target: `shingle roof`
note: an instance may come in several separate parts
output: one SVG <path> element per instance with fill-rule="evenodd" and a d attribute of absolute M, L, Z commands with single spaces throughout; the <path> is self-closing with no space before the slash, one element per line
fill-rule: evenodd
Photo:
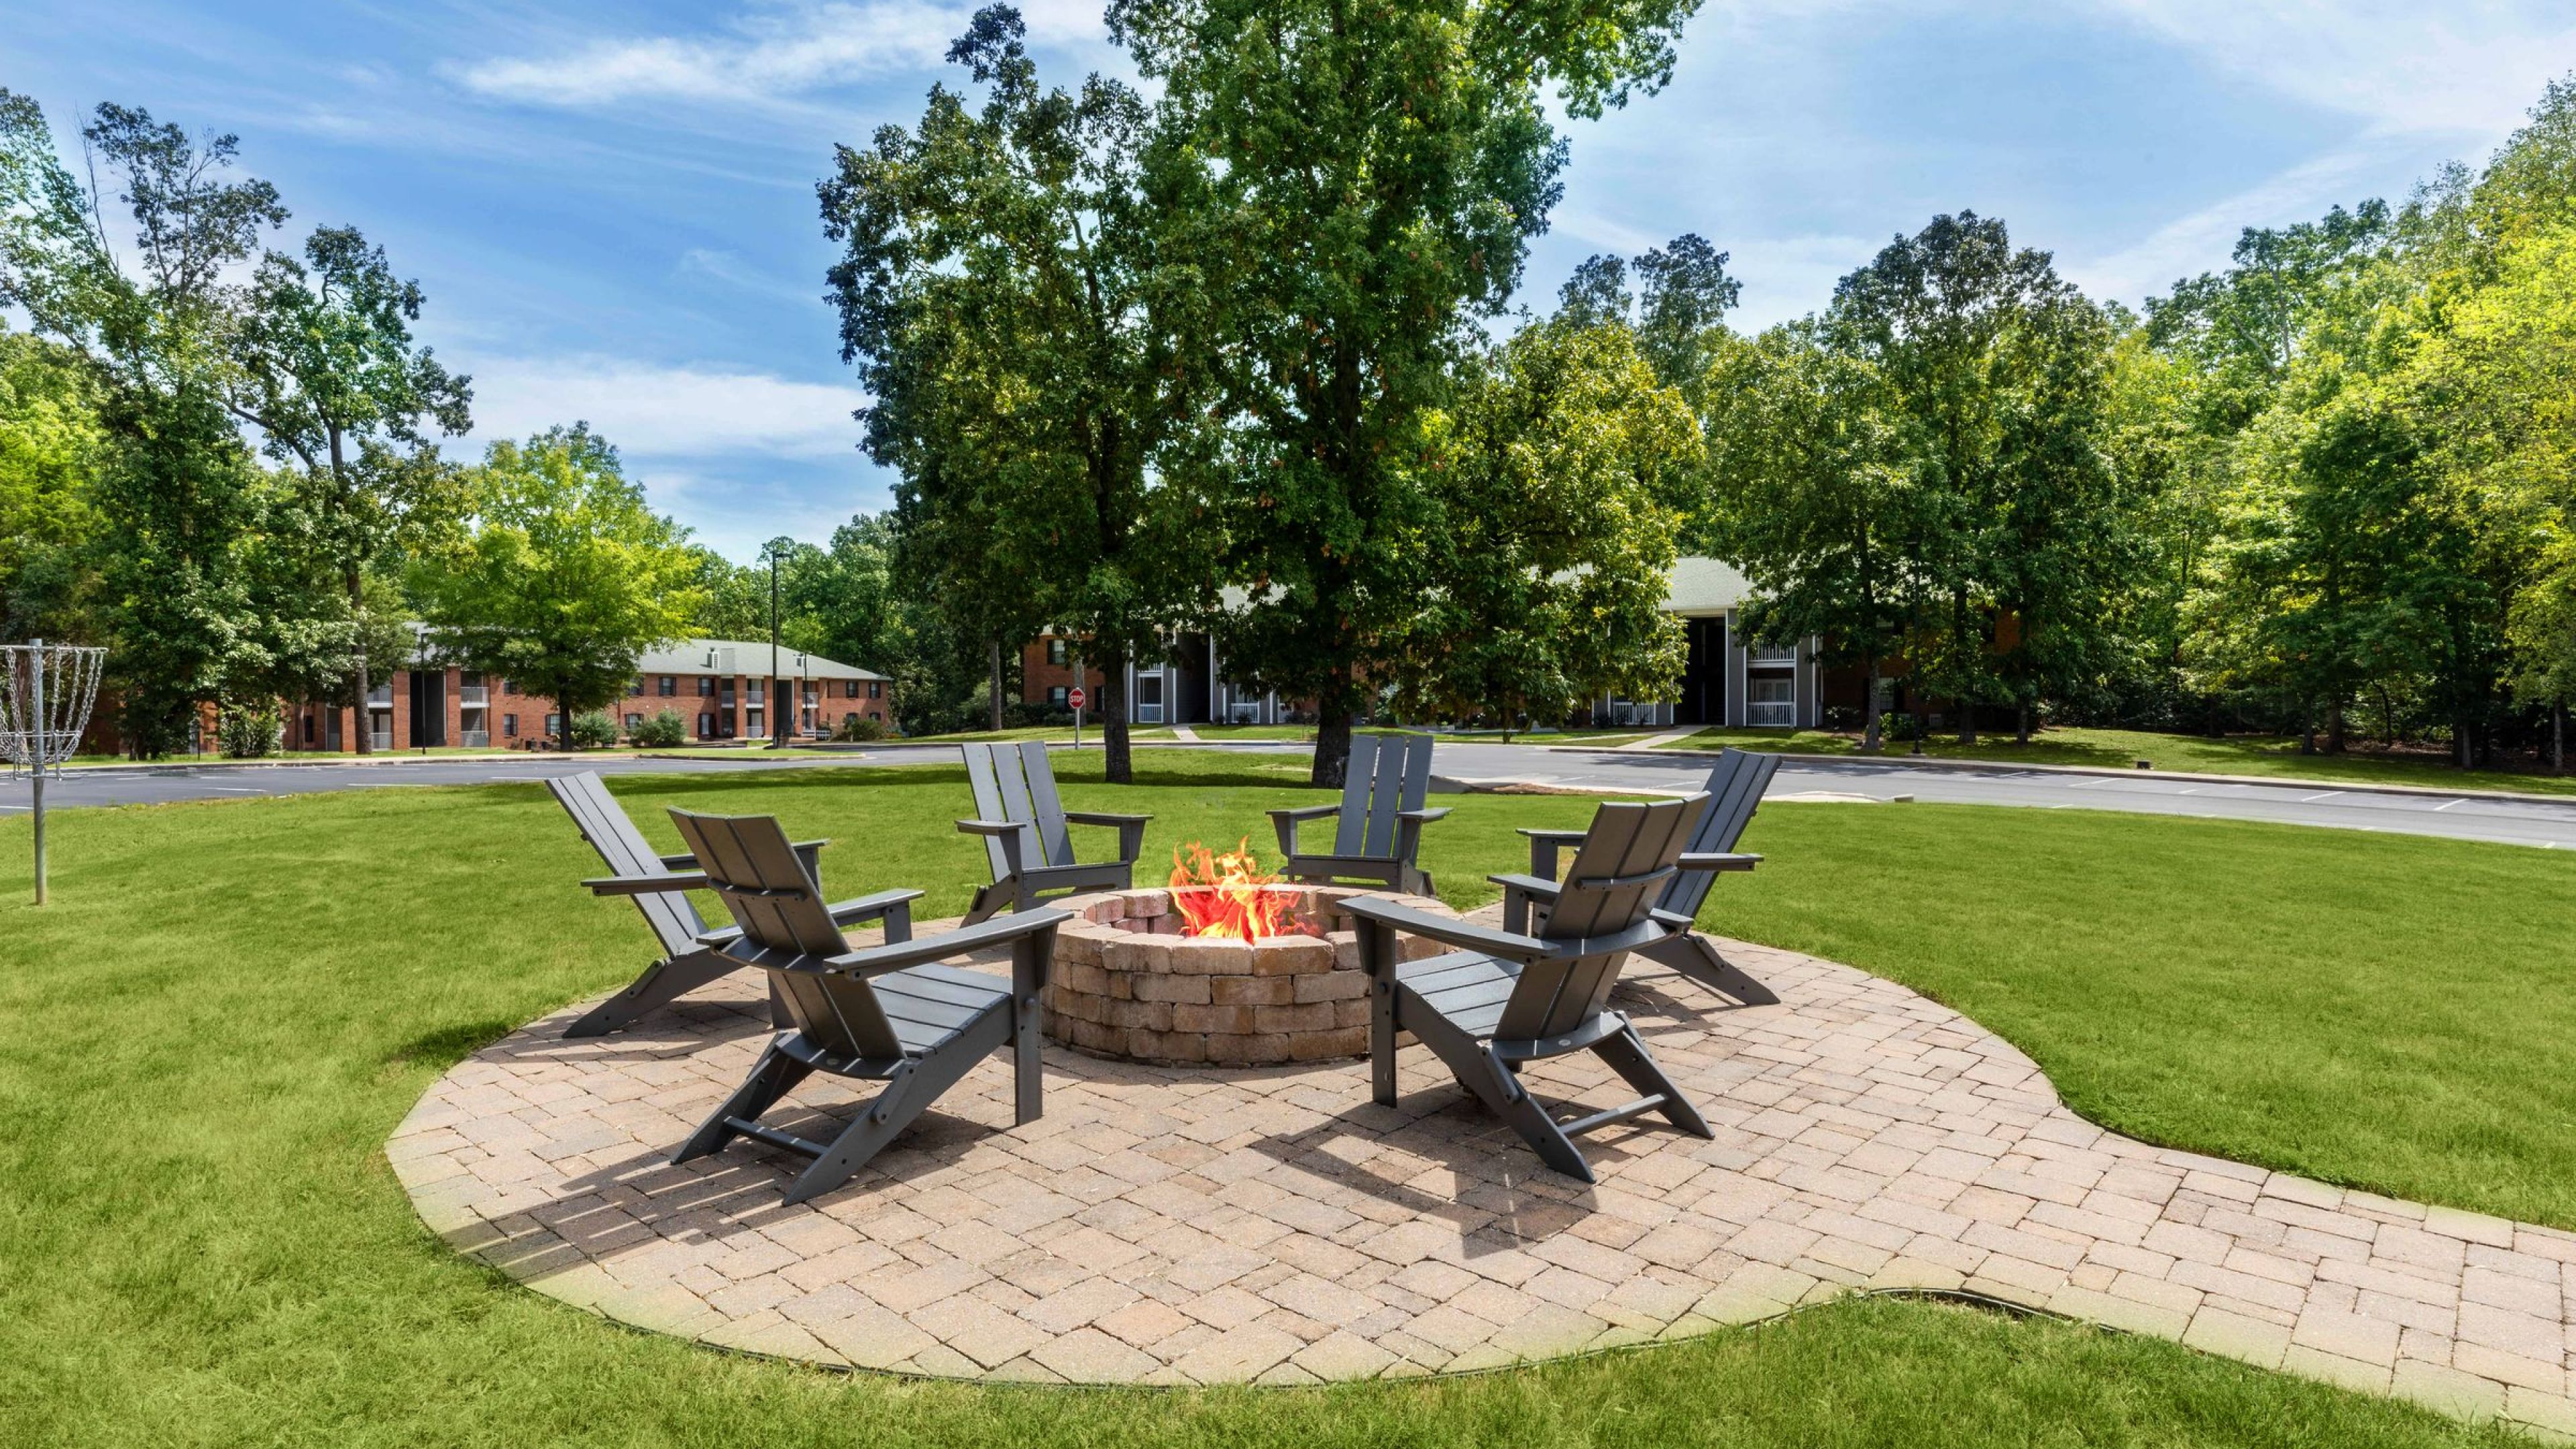
<path fill-rule="evenodd" d="M 638 659 L 637 674 L 768 676 L 771 656 L 769 642 L 695 638 L 647 651 Z M 781 644 L 776 658 L 779 678 L 883 680 L 888 676 L 809 652 L 801 652 Z"/>

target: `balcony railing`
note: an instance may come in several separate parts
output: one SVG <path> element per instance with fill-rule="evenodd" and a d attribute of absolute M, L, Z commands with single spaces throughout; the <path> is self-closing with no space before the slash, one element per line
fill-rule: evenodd
<path fill-rule="evenodd" d="M 380 751 L 388 751 L 392 748 L 393 736 L 390 730 L 371 731 L 370 736 L 373 749 Z"/>
<path fill-rule="evenodd" d="M 1793 666 L 1798 661 L 1795 646 L 1775 647 L 1756 646 L 1748 650 L 1749 663 L 1758 666 Z"/>
<path fill-rule="evenodd" d="M 466 708 L 476 708 L 487 707 L 489 700 L 489 691 L 487 686 L 459 686 L 459 706 Z"/>
<path fill-rule="evenodd" d="M 392 691 L 389 683 L 375 686 L 368 692 L 367 701 L 371 707 L 390 708 L 392 704 Z"/>
<path fill-rule="evenodd" d="M 488 730 L 459 730 L 459 742 L 463 747 L 477 749 L 490 748 L 490 735 Z"/>

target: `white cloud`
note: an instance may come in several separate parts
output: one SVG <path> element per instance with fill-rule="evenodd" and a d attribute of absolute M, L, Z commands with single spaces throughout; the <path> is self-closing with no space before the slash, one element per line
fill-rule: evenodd
<path fill-rule="evenodd" d="M 626 455 L 645 458 L 769 457 L 803 459 L 856 459 L 859 428 L 850 414 L 869 400 L 858 388 L 796 381 L 765 374 L 686 366 L 656 366 L 591 356 L 487 359 L 472 363 L 478 424 L 473 445 L 583 420 Z"/>
<path fill-rule="evenodd" d="M 2470 132 L 2495 137 L 2514 127 L 2548 82 L 2576 67 L 2576 16 L 2562 0 L 2439 0 L 2100 0 L 2106 7 L 2215 66 L 2316 105 L 2362 117 L 2376 129 L 2417 132 Z"/>
<path fill-rule="evenodd" d="M 490 58 L 455 73 L 466 87 L 497 98 L 568 107 L 597 106 L 644 99 L 737 105 L 771 102 L 889 73 L 935 69 L 972 14 L 973 6 L 916 0 L 842 0 L 838 3 L 798 3 L 745 15 L 727 34 L 709 37 L 648 36 L 601 40 L 547 56 Z M 1045 0 L 1022 6 L 1033 42 L 1077 42 L 1100 36 L 1101 6 L 1084 0 Z"/>
<path fill-rule="evenodd" d="M 2089 260 L 2060 257 L 2061 270 L 2093 296 L 2138 303 L 2150 295 L 2165 292 L 2177 279 L 2225 264 L 2243 228 L 2315 218 L 2332 205 L 2359 199 L 2354 188 L 2387 171 L 2386 149 L 2364 146 L 2335 151 L 2299 164 L 2255 186 L 2220 199 L 2172 221 L 2122 251 Z"/>

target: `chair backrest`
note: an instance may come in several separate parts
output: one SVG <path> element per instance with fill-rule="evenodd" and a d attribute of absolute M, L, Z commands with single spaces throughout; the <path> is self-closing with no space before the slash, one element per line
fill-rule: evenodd
<path fill-rule="evenodd" d="M 1780 763 L 1780 756 L 1729 749 L 1723 752 L 1702 790 L 1710 797 L 1687 846 L 1690 853 L 1732 853 L 1750 821 Z M 1695 918 L 1715 880 L 1711 872 L 1681 872 L 1665 886 L 1657 908 Z"/>
<path fill-rule="evenodd" d="M 851 948 L 775 817 L 703 815 L 672 808 L 671 816 L 742 933 L 725 947 L 726 955 L 766 969 L 795 1027 L 829 1055 L 885 1059 L 901 1057 L 902 1050 L 875 994 L 863 978 L 789 969 L 842 954 Z"/>
<path fill-rule="evenodd" d="M 1356 733 L 1352 738 L 1333 854 L 1348 858 L 1385 859 L 1394 854 L 1399 812 L 1422 809 L 1428 792 L 1433 738 L 1421 733 L 1385 734 Z"/>
<path fill-rule="evenodd" d="M 606 789 L 601 776 L 593 770 L 546 780 L 547 786 L 613 875 L 635 877 L 669 874 L 659 856 Z M 632 896 L 669 957 L 683 956 L 699 949 L 695 939 L 706 928 L 700 916 L 682 892 L 665 892 Z"/>
<path fill-rule="evenodd" d="M 1676 873 L 1675 865 L 1707 796 L 1695 795 L 1676 800 L 1607 803 L 1600 807 L 1567 873 L 1539 937 L 1552 941 L 1613 937 L 1645 922 L 1660 891 Z M 1571 1032 L 1602 1011 L 1628 952 L 1614 949 L 1524 965 L 1495 1030 L 1497 1039 L 1530 1040 Z"/>
<path fill-rule="evenodd" d="M 1044 742 L 1032 740 L 1016 744 L 967 743 L 961 746 L 979 819 L 1021 824 L 1021 860 L 1030 865 L 1072 865 L 1072 844 Z M 986 844 L 992 875 L 998 882 L 1008 873 L 1007 858 L 1000 840 L 987 837 Z"/>

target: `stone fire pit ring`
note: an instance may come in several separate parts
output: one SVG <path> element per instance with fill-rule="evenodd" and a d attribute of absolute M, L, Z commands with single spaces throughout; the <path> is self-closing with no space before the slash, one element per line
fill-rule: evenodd
<path fill-rule="evenodd" d="M 1263 889 L 1291 897 L 1289 933 L 1255 941 L 1186 935 L 1173 897 L 1194 887 L 1143 889 L 1078 896 L 1055 903 L 1074 917 L 1059 928 L 1051 977 L 1044 998 L 1047 1037 L 1088 1055 L 1156 1065 L 1263 1066 L 1358 1058 L 1368 1053 L 1368 982 L 1360 963 L 1353 920 L 1340 904 L 1365 889 L 1281 882 Z M 1438 954 L 1446 948 L 1426 938 L 1399 936 L 1400 953 L 1407 960 Z M 1395 896 L 1408 906 L 1454 919 L 1457 913 L 1429 897 Z"/>

